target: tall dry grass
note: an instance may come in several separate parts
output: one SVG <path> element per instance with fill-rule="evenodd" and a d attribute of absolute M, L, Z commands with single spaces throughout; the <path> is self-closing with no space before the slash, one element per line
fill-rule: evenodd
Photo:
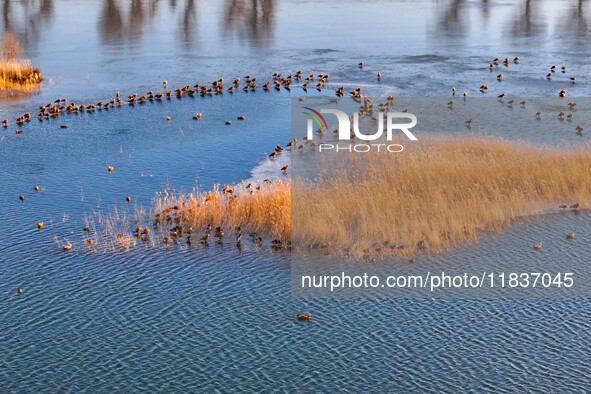
<path fill-rule="evenodd" d="M 483 231 L 499 231 L 519 217 L 539 213 L 550 207 L 557 210 L 560 203 L 573 204 L 578 201 L 583 209 L 591 207 L 591 152 L 587 147 L 575 149 L 539 148 L 515 145 L 501 139 L 483 138 L 461 138 L 457 139 L 425 139 L 419 144 L 407 144 L 404 152 L 397 154 L 379 153 L 335 156 L 325 162 L 332 168 L 343 168 L 337 171 L 326 171 L 312 180 L 297 179 L 292 182 L 277 181 L 271 184 L 261 184 L 261 191 L 240 187 L 231 195 L 218 189 L 205 193 L 197 192 L 179 196 L 165 193 L 157 199 L 155 209 L 157 220 L 164 225 L 190 227 L 201 232 L 208 224 L 230 230 L 240 225 L 243 232 L 252 231 L 270 239 L 291 240 L 294 247 L 301 250 L 321 246 L 335 253 L 364 257 L 414 253 L 420 250 L 441 251 L 464 243 L 476 241 Z"/>
<path fill-rule="evenodd" d="M 155 199 L 155 219 L 160 227 L 167 225 L 173 226 L 180 225 L 185 228 L 194 228 L 197 233 L 210 225 L 214 228 L 220 226 L 227 232 L 233 234 L 236 227 L 241 227 L 241 232 L 245 234 L 252 232 L 284 242 L 290 240 L 291 230 L 291 181 L 275 181 L 271 183 L 260 182 L 254 183 L 248 189 L 245 185 L 234 187 L 233 193 L 228 193 L 216 187 L 212 191 L 204 192 L 195 191 L 184 195 L 178 195 L 165 192 Z"/>
<path fill-rule="evenodd" d="M 296 181 L 293 188 L 292 209 L 293 214 L 292 235 L 295 246 L 304 246 L 315 243 L 330 244 L 340 250 L 347 248 L 351 254 L 368 257 L 377 254 L 412 253 L 421 250 L 441 251 L 462 243 L 476 241 L 481 231 L 499 231 L 518 217 L 539 213 L 550 207 L 558 209 L 558 204 L 580 202 L 582 208 L 589 208 L 591 203 L 591 151 L 587 147 L 575 149 L 538 148 L 516 145 L 500 139 L 486 138 L 433 139 L 422 140 L 420 144 L 405 144 L 404 152 L 397 154 L 371 154 L 342 156 L 330 165 L 347 169 L 321 175 L 315 182 Z"/>
<path fill-rule="evenodd" d="M 0 90 L 8 90 L 31 91 L 35 89 L 39 86 L 43 79 L 39 68 L 32 67 L 29 61 L 20 57 L 21 53 L 20 45 L 12 33 L 6 33 L 0 43 Z"/>

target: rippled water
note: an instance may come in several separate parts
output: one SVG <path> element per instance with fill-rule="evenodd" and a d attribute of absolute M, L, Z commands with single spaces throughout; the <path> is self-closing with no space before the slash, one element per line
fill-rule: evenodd
<path fill-rule="evenodd" d="M 81 229 L 96 213 L 129 215 L 148 207 L 153 196 L 167 187 L 183 191 L 239 181 L 266 172 L 259 164 L 276 145 L 290 139 L 290 97 L 304 94 L 297 88 L 289 92 L 258 92 L 158 102 L 25 124 L 19 136 L 14 125 L 0 129 L 0 384 L 6 391 L 287 391 L 507 391 L 583 391 L 591 388 L 589 299 L 571 300 L 291 299 L 289 255 L 251 247 L 241 253 L 232 243 L 205 249 L 196 246 L 140 247 L 127 252 L 93 252 L 83 247 Z M 448 96 L 452 85 L 474 97 L 481 83 L 490 83 L 490 96 L 504 92 L 511 95 L 554 97 L 560 89 L 567 89 L 571 98 L 590 96 L 589 4 L 585 1 L 293 2 L 260 1 L 194 2 L 44 1 L 25 3 L 3 2 L 0 32 L 10 29 L 22 40 L 26 56 L 41 67 L 48 81 L 38 95 L 0 102 L 0 119 L 17 117 L 61 96 L 85 105 L 108 99 L 118 90 L 124 95 L 162 89 L 163 79 L 172 87 L 254 75 L 267 81 L 274 72 L 330 73 L 333 86 L 362 86 L 367 95 Z M 485 237 L 481 243 L 440 256 L 441 263 L 484 258 L 494 248 L 510 258 L 529 259 L 532 239 L 555 237 L 575 225 L 580 249 L 564 249 L 564 257 L 588 259 L 588 215 L 539 217 L 500 236 Z M 505 79 L 497 83 L 487 66 L 493 57 L 520 56 L 521 64 L 504 69 Z M 547 81 L 544 77 L 550 65 L 568 65 L 568 73 Z M 298 322 L 293 316 L 304 311 L 314 314 L 311 322 Z M 60 249 L 67 241 L 75 247 L 69 254 Z M 567 75 L 577 75 L 577 84 L 568 83 Z M 190 119 L 197 112 L 204 114 L 200 121 Z M 516 253 L 526 242 L 529 252 Z M 330 90 L 309 95 L 332 95 Z"/>

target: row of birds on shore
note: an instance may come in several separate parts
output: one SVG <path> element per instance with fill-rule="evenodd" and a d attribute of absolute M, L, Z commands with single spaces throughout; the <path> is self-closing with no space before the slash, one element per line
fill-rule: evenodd
<path fill-rule="evenodd" d="M 238 78 L 234 79 L 229 87 L 224 85 L 225 79 L 221 78 L 212 82 L 208 85 L 202 85 L 198 83 L 181 87 L 176 89 L 169 90 L 167 81 L 162 82 L 165 92 L 157 93 L 150 91 L 140 96 L 136 93 L 127 96 L 126 100 L 116 91 L 115 97 L 104 101 L 100 100 L 96 104 L 78 105 L 74 102 L 69 102 L 68 98 L 59 98 L 54 101 L 39 107 L 37 118 L 41 121 L 45 119 L 54 118 L 67 114 L 94 113 L 100 111 L 121 107 L 125 104 L 132 106 L 152 101 L 162 101 L 166 99 L 170 100 L 175 97 L 180 99 L 184 96 L 203 96 L 219 95 L 225 92 L 232 93 L 239 89 L 246 92 L 258 90 L 257 77 L 249 74 L 242 80 Z M 283 89 L 290 90 L 294 82 L 302 83 L 301 87 L 305 92 L 309 88 L 314 88 L 321 92 L 328 82 L 329 74 L 319 74 L 313 73 L 304 78 L 301 70 L 293 74 L 286 75 L 275 72 L 272 76 L 272 80 L 260 86 L 265 92 L 274 89 L 278 91 Z M 31 121 L 33 117 L 32 113 L 27 113 L 13 120 L 17 126 L 21 126 Z M 12 123 L 7 119 L 3 119 L 0 124 L 6 128 Z M 342 96 L 344 92 L 344 87 L 336 88 L 336 94 Z M 359 94 L 359 90 L 353 90 L 350 95 L 354 96 Z M 239 120 L 245 120 L 244 114 L 236 118 Z M 193 119 L 200 119 L 202 114 L 197 114 Z M 172 120 L 169 116 L 166 120 Z M 231 124 L 230 120 L 225 124 Z"/>

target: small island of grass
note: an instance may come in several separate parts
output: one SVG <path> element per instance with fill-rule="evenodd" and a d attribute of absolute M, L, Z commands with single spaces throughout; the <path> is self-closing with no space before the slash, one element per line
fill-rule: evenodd
<path fill-rule="evenodd" d="M 43 78 L 42 77 L 40 69 L 32 66 L 29 60 L 21 58 L 21 50 L 19 42 L 12 33 L 6 33 L 0 43 L 0 91 L 7 91 L 30 92 L 40 87 Z"/>

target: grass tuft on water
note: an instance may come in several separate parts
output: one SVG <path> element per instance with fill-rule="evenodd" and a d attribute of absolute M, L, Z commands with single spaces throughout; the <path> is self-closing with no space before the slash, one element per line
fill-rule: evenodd
<path fill-rule="evenodd" d="M 19 43 L 12 33 L 6 33 L 0 43 L 0 90 L 13 90 L 29 92 L 39 87 L 43 79 L 39 68 L 33 67 L 28 60 L 20 58 L 21 52 Z"/>

